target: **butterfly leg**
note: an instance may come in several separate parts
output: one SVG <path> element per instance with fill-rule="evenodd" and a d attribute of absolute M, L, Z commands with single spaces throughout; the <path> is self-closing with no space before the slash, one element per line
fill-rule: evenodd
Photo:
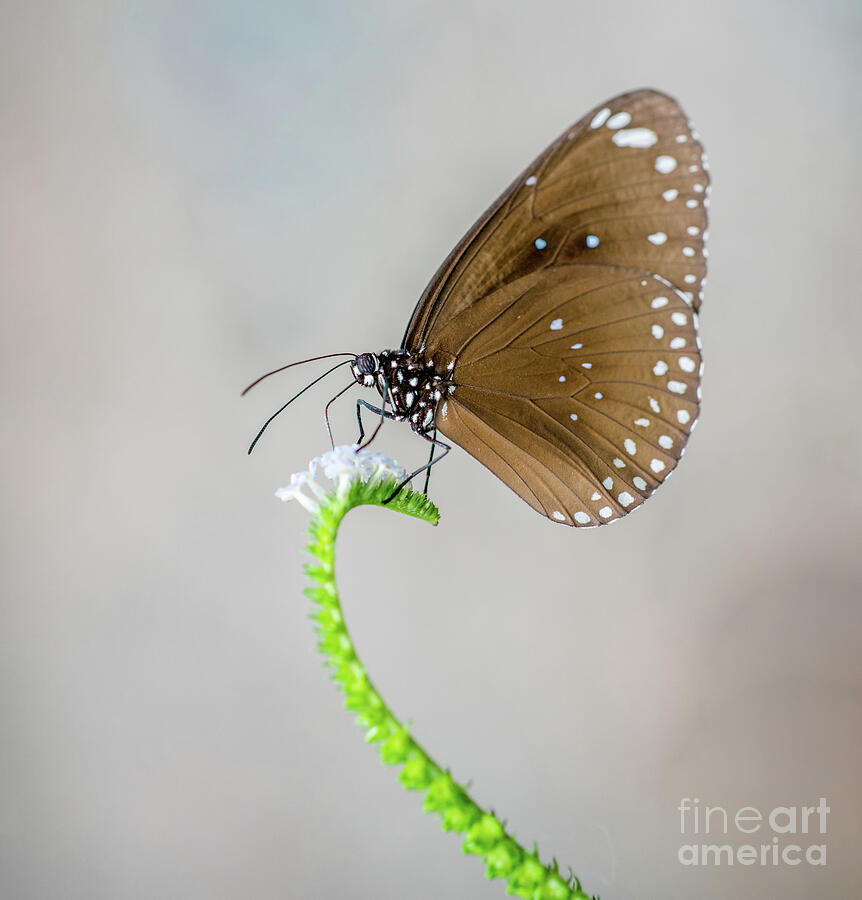
<path fill-rule="evenodd" d="M 388 498 L 384 501 L 384 505 L 388 504 L 400 491 L 403 487 L 407 484 L 417 475 L 423 471 L 430 470 L 431 466 L 437 463 L 445 457 L 451 449 L 451 445 L 441 441 L 420 431 L 415 432 L 425 440 L 432 444 L 432 459 L 427 463 L 416 470 L 409 475 L 399 484 L 395 488 Z M 434 460 L 433 453 L 434 447 L 439 447 L 443 448 L 443 452 Z"/>
<path fill-rule="evenodd" d="M 431 469 L 434 462 L 434 455 L 436 444 L 432 442 L 428 463 L 426 469 L 426 474 L 425 483 L 423 489 L 423 494 L 427 496 L 430 479 Z M 433 433 L 433 441 L 436 441 L 437 433 L 437 429 L 435 425 Z"/>
<path fill-rule="evenodd" d="M 357 420 L 359 428 L 359 436 L 356 444 L 363 447 L 371 443 L 375 437 L 381 426 L 384 419 L 397 420 L 395 415 L 384 410 L 376 407 L 362 399 L 358 399 L 356 405 Z M 381 418 L 376 427 L 371 437 L 363 445 L 363 440 L 365 433 L 361 417 L 361 407 L 364 407 L 372 412 L 381 416 Z"/>

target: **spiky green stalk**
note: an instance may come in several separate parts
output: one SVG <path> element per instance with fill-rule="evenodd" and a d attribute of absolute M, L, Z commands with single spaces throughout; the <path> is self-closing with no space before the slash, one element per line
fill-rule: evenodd
<path fill-rule="evenodd" d="M 352 481 L 348 489 L 333 492 L 322 498 L 309 526 L 310 541 L 306 549 L 317 561 L 304 567 L 313 585 L 304 591 L 317 607 L 313 615 L 319 640 L 318 647 L 345 696 L 345 705 L 365 732 L 365 741 L 378 744 L 380 759 L 387 765 L 400 766 L 399 779 L 406 789 L 425 792 L 423 810 L 440 816 L 443 830 L 463 834 L 462 852 L 482 857 L 486 865 L 485 874 L 488 879 L 505 878 L 508 894 L 532 900 L 590 900 L 575 877 L 563 878 L 555 860 L 549 865 L 541 863 L 536 846 L 529 853 L 510 835 L 496 816 L 477 805 L 458 782 L 430 758 L 388 708 L 370 680 L 355 651 L 342 614 L 334 576 L 335 542 L 340 521 L 353 508 L 362 505 L 384 506 L 396 483 L 392 478 L 376 482 Z M 405 488 L 384 507 L 437 525 L 440 513 L 428 498 Z"/>

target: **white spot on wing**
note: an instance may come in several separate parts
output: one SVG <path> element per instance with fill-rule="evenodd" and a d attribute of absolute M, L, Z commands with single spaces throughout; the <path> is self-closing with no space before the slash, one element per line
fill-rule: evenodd
<path fill-rule="evenodd" d="M 630 438 L 626 438 L 624 441 L 624 447 L 627 453 L 632 456 L 636 454 L 636 443 Z"/>
<path fill-rule="evenodd" d="M 611 112 L 609 108 L 605 107 L 595 114 L 589 126 L 594 129 L 600 128 L 608 119 Z"/>
<path fill-rule="evenodd" d="M 683 394 L 687 391 L 687 386 L 685 383 L 674 380 L 670 380 L 667 384 L 667 388 L 672 392 L 679 394 Z"/>
<path fill-rule="evenodd" d="M 650 467 L 655 473 L 659 473 L 666 468 L 665 464 L 660 460 L 655 458 L 650 461 Z"/>
<path fill-rule="evenodd" d="M 620 503 L 623 507 L 627 507 L 634 502 L 634 498 L 628 491 L 624 491 L 619 494 L 618 498 Z"/>
<path fill-rule="evenodd" d="M 690 415 L 688 411 L 683 409 L 677 410 L 677 419 L 680 424 L 687 424 L 690 420 Z"/>
<path fill-rule="evenodd" d="M 663 327 L 659 324 L 653 324 L 651 327 L 651 334 L 656 340 L 660 340 L 664 335 L 664 331 Z"/>
<path fill-rule="evenodd" d="M 672 313 L 671 318 L 672 322 L 676 325 L 682 327 L 686 325 L 688 320 L 687 315 L 680 311 L 676 311 Z"/>
<path fill-rule="evenodd" d="M 615 114 L 608 119 L 606 124 L 609 129 L 618 129 L 623 128 L 631 122 L 631 115 L 627 112 L 620 112 Z"/>
<path fill-rule="evenodd" d="M 667 155 L 661 155 L 656 158 L 655 165 L 655 169 L 662 174 L 668 174 L 674 171 L 677 167 L 677 161 L 673 156 Z"/>
<path fill-rule="evenodd" d="M 662 376 L 667 373 L 668 369 L 668 364 L 662 360 L 658 360 L 653 368 L 653 373 L 657 376 Z"/>
<path fill-rule="evenodd" d="M 525 180 L 525 185 L 532 186 L 536 184 L 537 180 L 536 176 L 532 175 Z"/>
<path fill-rule="evenodd" d="M 589 515 L 581 511 L 579 511 L 574 514 L 574 520 L 580 524 L 586 524 L 590 523 L 591 519 Z"/>
<path fill-rule="evenodd" d="M 667 234 L 663 232 L 656 232 L 648 235 L 647 239 L 652 243 L 657 246 L 664 244 L 667 240 Z"/>
<path fill-rule="evenodd" d="M 559 511 L 555 510 L 552 515 L 555 520 L 560 521 L 565 521 L 565 515 Z"/>
<path fill-rule="evenodd" d="M 664 296 L 660 296 L 654 298 L 651 302 L 651 306 L 654 310 L 665 306 L 668 302 L 668 298 Z"/>
<path fill-rule="evenodd" d="M 612 509 L 608 506 L 604 506 L 599 511 L 599 515 L 605 518 L 609 518 L 612 514 Z"/>
<path fill-rule="evenodd" d="M 562 318 L 558 318 L 553 320 L 550 324 L 550 330 L 558 330 L 562 329 L 563 323 Z"/>
<path fill-rule="evenodd" d="M 694 360 L 687 356 L 683 356 L 678 359 L 678 364 L 680 368 L 684 371 L 688 373 L 693 373 L 696 367 Z"/>
<path fill-rule="evenodd" d="M 676 189 L 669 189 L 661 193 L 662 197 L 666 202 L 670 202 L 676 199 L 679 195 L 679 191 Z"/>
<path fill-rule="evenodd" d="M 599 238 L 595 235 L 590 234 L 586 236 L 586 246 L 591 249 L 593 249 L 598 246 L 600 242 Z"/>
<path fill-rule="evenodd" d="M 671 449 L 673 445 L 673 441 L 671 437 L 667 435 L 661 435 L 658 439 L 658 443 L 662 448 L 667 450 Z"/>
<path fill-rule="evenodd" d="M 640 476 L 635 476 L 633 479 L 633 483 L 638 489 L 642 491 L 647 488 L 647 484 L 645 480 Z"/>
<path fill-rule="evenodd" d="M 620 147 L 647 148 L 653 146 L 658 140 L 658 136 L 653 130 L 646 128 L 635 128 L 620 131 L 613 135 L 612 139 L 615 144 Z M 610 121 L 608 124 L 610 128 Z"/>

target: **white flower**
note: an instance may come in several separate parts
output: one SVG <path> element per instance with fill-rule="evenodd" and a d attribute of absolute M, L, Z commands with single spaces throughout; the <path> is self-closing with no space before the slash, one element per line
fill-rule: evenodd
<path fill-rule="evenodd" d="M 312 513 L 316 513 L 319 508 L 318 503 L 301 490 L 311 481 L 311 473 L 306 471 L 292 474 L 289 486 L 281 487 L 275 492 L 275 496 L 285 502 L 295 499 L 299 501 L 302 505 Z"/>
<path fill-rule="evenodd" d="M 394 461 L 381 453 L 359 449 L 357 445 L 339 446 L 310 461 L 308 470 L 293 474 L 289 486 L 279 488 L 274 495 L 283 501 L 297 500 L 313 514 L 319 510 L 319 501 L 332 492 L 332 487 L 319 481 L 321 475 L 334 483 L 338 498 L 344 498 L 354 481 L 375 482 L 390 478 L 400 481 L 406 478 L 406 471 Z M 314 496 L 303 492 L 306 487 Z"/>

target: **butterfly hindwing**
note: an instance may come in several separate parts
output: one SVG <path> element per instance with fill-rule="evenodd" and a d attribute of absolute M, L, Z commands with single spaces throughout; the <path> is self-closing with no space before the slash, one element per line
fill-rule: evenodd
<path fill-rule="evenodd" d="M 686 298 L 660 277 L 613 266 L 568 265 L 534 273 L 485 297 L 456 317 L 427 351 L 442 360 L 453 359 L 452 385 L 436 416 L 439 430 L 477 458 L 536 509 L 552 519 L 574 525 L 596 525 L 613 520 L 637 507 L 668 477 L 681 456 L 698 413 L 701 362 L 696 314 Z M 483 327 L 472 326 L 470 318 L 483 320 Z"/>

